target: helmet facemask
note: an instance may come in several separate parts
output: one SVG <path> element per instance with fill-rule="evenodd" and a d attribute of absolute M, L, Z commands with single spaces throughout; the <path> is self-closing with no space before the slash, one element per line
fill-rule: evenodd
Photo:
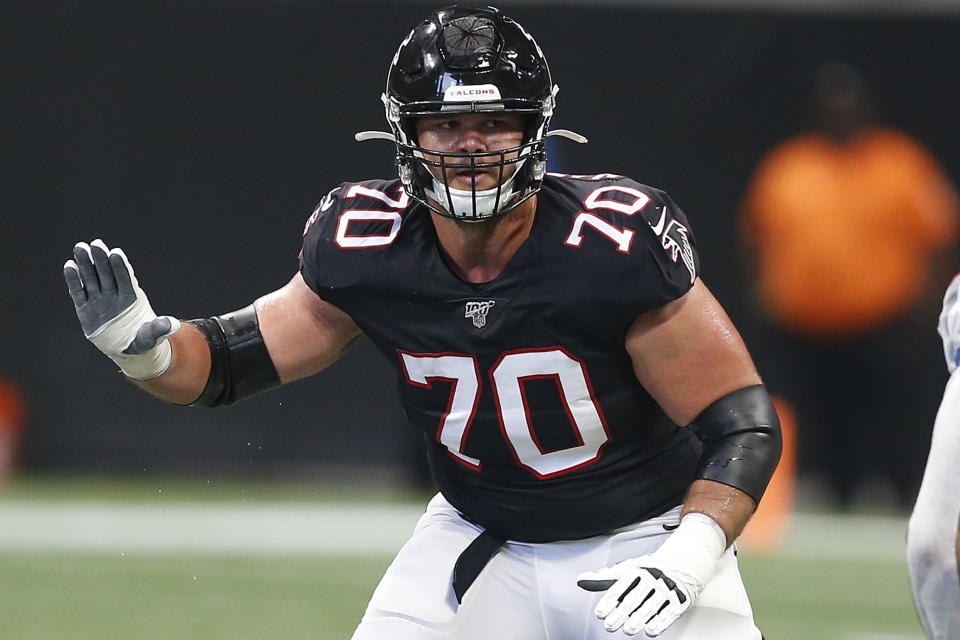
<path fill-rule="evenodd" d="M 546 171 L 545 139 L 554 102 L 553 94 L 539 105 L 509 105 L 502 102 L 477 103 L 415 104 L 401 105 L 383 95 L 387 116 L 396 141 L 399 176 L 407 193 L 438 214 L 465 222 L 478 222 L 504 215 L 532 197 L 539 189 Z M 464 113 L 520 113 L 526 122 L 522 145 L 506 149 L 471 152 L 446 152 L 427 149 L 419 145 L 416 135 L 416 120 L 421 117 Z M 451 170 L 470 170 L 473 185 L 472 189 L 456 189 L 449 184 L 447 172 Z M 497 186 L 481 190 L 476 189 L 476 170 L 488 170 L 496 180 Z M 514 172 L 506 178 L 512 166 Z"/>
<path fill-rule="evenodd" d="M 400 45 L 392 61 L 382 99 L 391 133 L 368 131 L 356 134 L 357 141 L 383 139 L 396 143 L 398 172 L 406 193 L 439 215 L 467 222 L 478 222 L 504 215 L 538 193 L 546 171 L 545 139 L 555 134 L 584 144 L 584 136 L 565 130 L 548 131 L 559 88 L 552 82 L 547 62 L 535 41 L 520 25 L 493 7 L 455 6 L 434 13 L 412 30 Z M 509 149 L 450 153 L 426 149 L 419 145 L 416 124 L 421 117 L 474 113 L 521 114 L 526 122 L 521 145 Z M 472 189 L 456 189 L 450 185 L 447 171 L 452 167 L 472 170 Z M 498 178 L 496 187 L 477 191 L 476 169 L 488 170 Z"/>

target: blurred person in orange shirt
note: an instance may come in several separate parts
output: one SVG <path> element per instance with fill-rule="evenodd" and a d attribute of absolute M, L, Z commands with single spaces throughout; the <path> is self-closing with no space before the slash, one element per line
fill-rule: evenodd
<path fill-rule="evenodd" d="M 799 419 L 799 470 L 825 474 L 839 503 L 850 504 L 861 482 L 872 475 L 890 478 L 902 507 L 913 503 L 922 470 L 925 435 L 907 432 L 926 402 L 915 392 L 916 379 L 934 358 L 935 344 L 926 352 L 927 335 L 918 316 L 935 316 L 935 292 L 945 279 L 933 275 L 949 271 L 946 253 L 957 237 L 958 205 L 955 190 L 934 157 L 904 132 L 875 126 L 865 84 L 859 72 L 848 64 L 834 63 L 819 69 L 814 77 L 818 127 L 782 143 L 767 154 L 756 169 L 740 216 L 740 232 L 753 260 L 758 298 L 773 338 L 767 377 L 795 404 Z"/>

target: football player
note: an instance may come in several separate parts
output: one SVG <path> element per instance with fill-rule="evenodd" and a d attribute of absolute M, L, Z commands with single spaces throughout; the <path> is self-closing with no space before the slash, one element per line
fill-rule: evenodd
<path fill-rule="evenodd" d="M 493 7 L 457 7 L 435 12 L 410 32 L 393 58 L 382 99 L 391 132 L 361 132 L 359 140 L 385 138 L 395 144 L 399 178 L 342 184 L 327 194 L 307 221 L 299 271 L 286 285 L 236 312 L 184 322 L 154 313 L 123 252 L 99 241 L 78 244 L 63 271 L 85 335 L 143 389 L 174 403 L 216 407 L 318 372 L 334 362 L 361 333 L 371 339 L 397 371 L 406 415 L 427 437 L 431 469 L 440 489 L 373 594 L 353 639 L 599 639 L 616 632 L 688 639 L 760 639 L 738 570 L 733 543 L 755 508 L 779 459 L 781 444 L 777 416 L 739 334 L 700 278 L 696 244 L 688 220 L 665 192 L 617 175 L 547 175 L 544 139 L 553 134 L 583 141 L 576 133 L 549 130 L 557 92 L 540 47 L 522 27 Z"/>
<path fill-rule="evenodd" d="M 908 524 L 907 539 L 907 559 L 912 592 L 922 626 L 930 640 L 945 640 L 960 637 L 960 512 L 960 479 L 956 467 L 960 452 L 960 376 L 956 373 L 960 356 L 960 275 L 951 282 L 946 291 L 938 324 L 938 332 L 942 338 L 947 366 L 951 374 L 935 422 L 928 459 L 917 500 Z"/>

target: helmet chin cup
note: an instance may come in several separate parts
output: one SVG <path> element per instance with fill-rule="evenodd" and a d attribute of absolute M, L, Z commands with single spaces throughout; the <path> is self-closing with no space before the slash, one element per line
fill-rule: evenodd
<path fill-rule="evenodd" d="M 480 222 L 503 215 L 516 207 L 519 194 L 515 188 L 517 171 L 510 177 L 497 186 L 484 190 L 465 190 L 452 188 L 443 180 L 433 177 L 431 190 L 425 191 L 430 200 L 439 204 L 441 208 L 428 205 L 433 210 L 447 217 L 468 222 Z M 522 160 L 518 164 L 522 164 L 526 161 Z"/>
<path fill-rule="evenodd" d="M 438 197 L 434 200 L 446 202 L 443 215 L 455 219 L 470 222 L 480 222 L 497 217 L 497 209 L 498 189 L 494 188 L 481 191 L 467 191 L 450 188 L 446 193 L 448 197 L 441 196 L 446 192 L 439 180 L 434 181 L 434 192 Z"/>

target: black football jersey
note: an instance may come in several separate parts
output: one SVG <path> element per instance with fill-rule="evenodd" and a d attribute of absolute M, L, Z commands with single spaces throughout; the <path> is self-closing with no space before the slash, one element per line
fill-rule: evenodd
<path fill-rule="evenodd" d="M 674 425 L 637 380 L 624 346 L 627 330 L 639 315 L 682 296 L 692 285 L 700 268 L 688 220 L 665 193 L 616 175 L 575 176 L 548 174 L 540 191 L 532 231 L 497 278 L 484 284 L 467 283 L 453 274 L 441 256 L 429 211 L 405 195 L 398 180 L 379 180 L 341 185 L 326 196 L 306 223 L 300 270 L 308 286 L 325 300 L 345 311 L 391 362 L 397 372 L 403 407 L 410 422 L 426 434 L 431 468 L 442 494 L 466 517 L 512 540 L 537 542 L 590 537 L 653 515 L 678 504 L 694 476 L 702 446 L 690 430 Z"/>

